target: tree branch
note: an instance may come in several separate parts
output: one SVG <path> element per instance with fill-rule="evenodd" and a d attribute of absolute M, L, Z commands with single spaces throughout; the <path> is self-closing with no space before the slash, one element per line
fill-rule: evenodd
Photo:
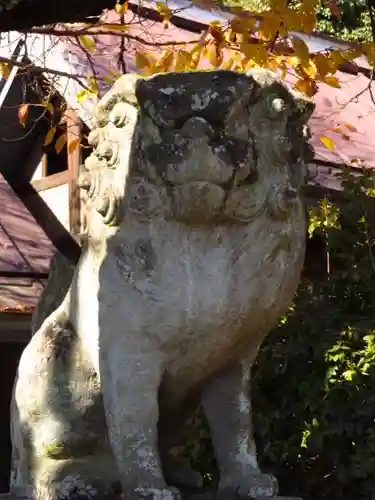
<path fill-rule="evenodd" d="M 124 56 L 125 52 L 125 37 L 121 38 L 118 59 L 119 68 L 120 67 L 123 74 L 127 74 L 127 68 L 125 58 Z M 120 22 L 123 26 L 125 23 L 125 17 L 123 13 L 120 18 Z"/>
<path fill-rule="evenodd" d="M 35 66 L 32 64 L 25 63 L 21 61 L 17 61 L 12 59 L 0 56 L 0 63 L 4 63 L 10 66 L 14 66 L 19 68 L 27 72 L 32 72 L 36 74 L 42 74 L 44 73 L 71 78 L 79 83 L 84 89 L 88 90 L 88 88 L 83 82 L 87 76 L 78 74 L 70 73 L 46 67 Z"/>
<path fill-rule="evenodd" d="M 157 47 L 178 46 L 195 44 L 199 42 L 200 38 L 197 38 L 185 41 L 152 41 L 136 35 L 132 35 L 126 31 L 126 25 L 124 31 L 120 31 L 115 29 L 110 29 L 111 24 L 106 23 L 102 26 L 96 26 L 84 28 L 62 28 L 50 27 L 32 28 L 28 30 L 20 30 L 21 33 L 45 35 L 60 37 L 74 37 L 86 35 L 94 36 L 103 35 L 110 35 L 135 41 L 143 45 L 153 46 Z M 113 26 L 120 26 L 117 24 L 113 24 Z"/>

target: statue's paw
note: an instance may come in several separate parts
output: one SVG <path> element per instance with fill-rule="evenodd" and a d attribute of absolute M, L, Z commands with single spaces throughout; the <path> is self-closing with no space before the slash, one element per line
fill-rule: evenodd
<path fill-rule="evenodd" d="M 90 482 L 86 481 L 83 477 L 77 474 L 66 475 L 59 483 L 52 481 L 43 488 L 40 489 L 34 497 L 38 500 L 104 500 L 120 500 L 120 491 L 117 491 L 108 484 L 106 485 L 96 481 Z"/>
<path fill-rule="evenodd" d="M 235 481 L 232 479 L 224 480 L 220 482 L 219 491 L 224 495 L 223 498 L 228 494 L 232 496 L 235 492 L 240 498 L 250 498 L 259 499 L 276 497 L 278 493 L 278 483 L 276 478 L 269 474 L 264 474 L 260 472 L 249 473 L 240 478 Z M 230 496 L 226 497 L 230 499 Z"/>
<path fill-rule="evenodd" d="M 178 489 L 173 487 L 160 488 L 144 487 L 140 486 L 133 490 L 133 498 L 137 500 L 180 500 L 181 497 Z M 127 500 L 126 495 L 123 494 L 124 500 Z"/>

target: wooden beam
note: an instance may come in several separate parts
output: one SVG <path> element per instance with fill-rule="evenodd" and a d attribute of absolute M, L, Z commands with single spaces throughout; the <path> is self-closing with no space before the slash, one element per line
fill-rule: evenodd
<path fill-rule="evenodd" d="M 48 154 L 44 153 L 41 160 L 41 172 L 42 178 L 48 177 L 47 176 L 47 155 Z"/>
<path fill-rule="evenodd" d="M 67 138 L 69 189 L 69 218 L 70 230 L 73 237 L 78 238 L 79 234 L 81 231 L 81 210 L 80 189 L 77 184 L 80 166 L 82 162 L 81 153 L 81 149 L 77 141 L 81 141 L 82 128 L 81 121 L 73 109 L 67 109 L 65 115 L 67 126 Z"/>
<path fill-rule="evenodd" d="M 4 271 L 0 269 L 0 278 L 14 278 L 21 279 L 42 280 L 47 280 L 49 276 L 49 273 L 38 272 L 18 271 Z"/>
<path fill-rule="evenodd" d="M 38 224 L 49 238 L 57 250 L 61 252 L 70 262 L 77 263 L 81 253 L 81 249 L 78 243 L 64 227 L 52 211 L 30 183 L 18 178 L 14 176 L 9 177 L 5 175 L 3 176 L 9 185 L 33 216 Z"/>
<path fill-rule="evenodd" d="M 68 184 L 70 179 L 68 170 L 63 172 L 61 172 L 43 178 L 31 181 L 31 184 L 34 188 L 36 192 L 40 192 L 57 187 L 62 186 L 60 185 Z"/>

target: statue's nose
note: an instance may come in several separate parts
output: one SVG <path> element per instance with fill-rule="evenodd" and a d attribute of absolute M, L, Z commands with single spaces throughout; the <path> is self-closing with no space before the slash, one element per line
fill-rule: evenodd
<path fill-rule="evenodd" d="M 187 138 L 196 139 L 201 139 L 205 137 L 212 137 L 213 133 L 214 133 L 213 129 L 207 121 L 202 117 L 195 116 L 187 120 L 181 129 L 181 135 Z"/>

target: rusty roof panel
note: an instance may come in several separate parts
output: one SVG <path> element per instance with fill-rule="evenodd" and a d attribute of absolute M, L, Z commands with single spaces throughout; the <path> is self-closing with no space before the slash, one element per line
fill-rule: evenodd
<path fill-rule="evenodd" d="M 23 311 L 24 307 L 34 308 L 43 288 L 43 281 L 22 277 L 22 273 L 47 273 L 54 248 L 52 244 L 35 220 L 9 186 L 0 174 L 0 300 L 0 311 L 6 309 Z M 10 278 L 2 276 L 1 273 L 19 273 L 19 277 Z"/>
<path fill-rule="evenodd" d="M 2 271 L 22 271 L 38 273 L 43 273 L 48 272 L 50 260 L 54 251 L 54 247 L 48 238 L 32 216 L 12 190 L 0 174 L 0 207 L 3 207 L 0 214 L 0 276 Z"/>

